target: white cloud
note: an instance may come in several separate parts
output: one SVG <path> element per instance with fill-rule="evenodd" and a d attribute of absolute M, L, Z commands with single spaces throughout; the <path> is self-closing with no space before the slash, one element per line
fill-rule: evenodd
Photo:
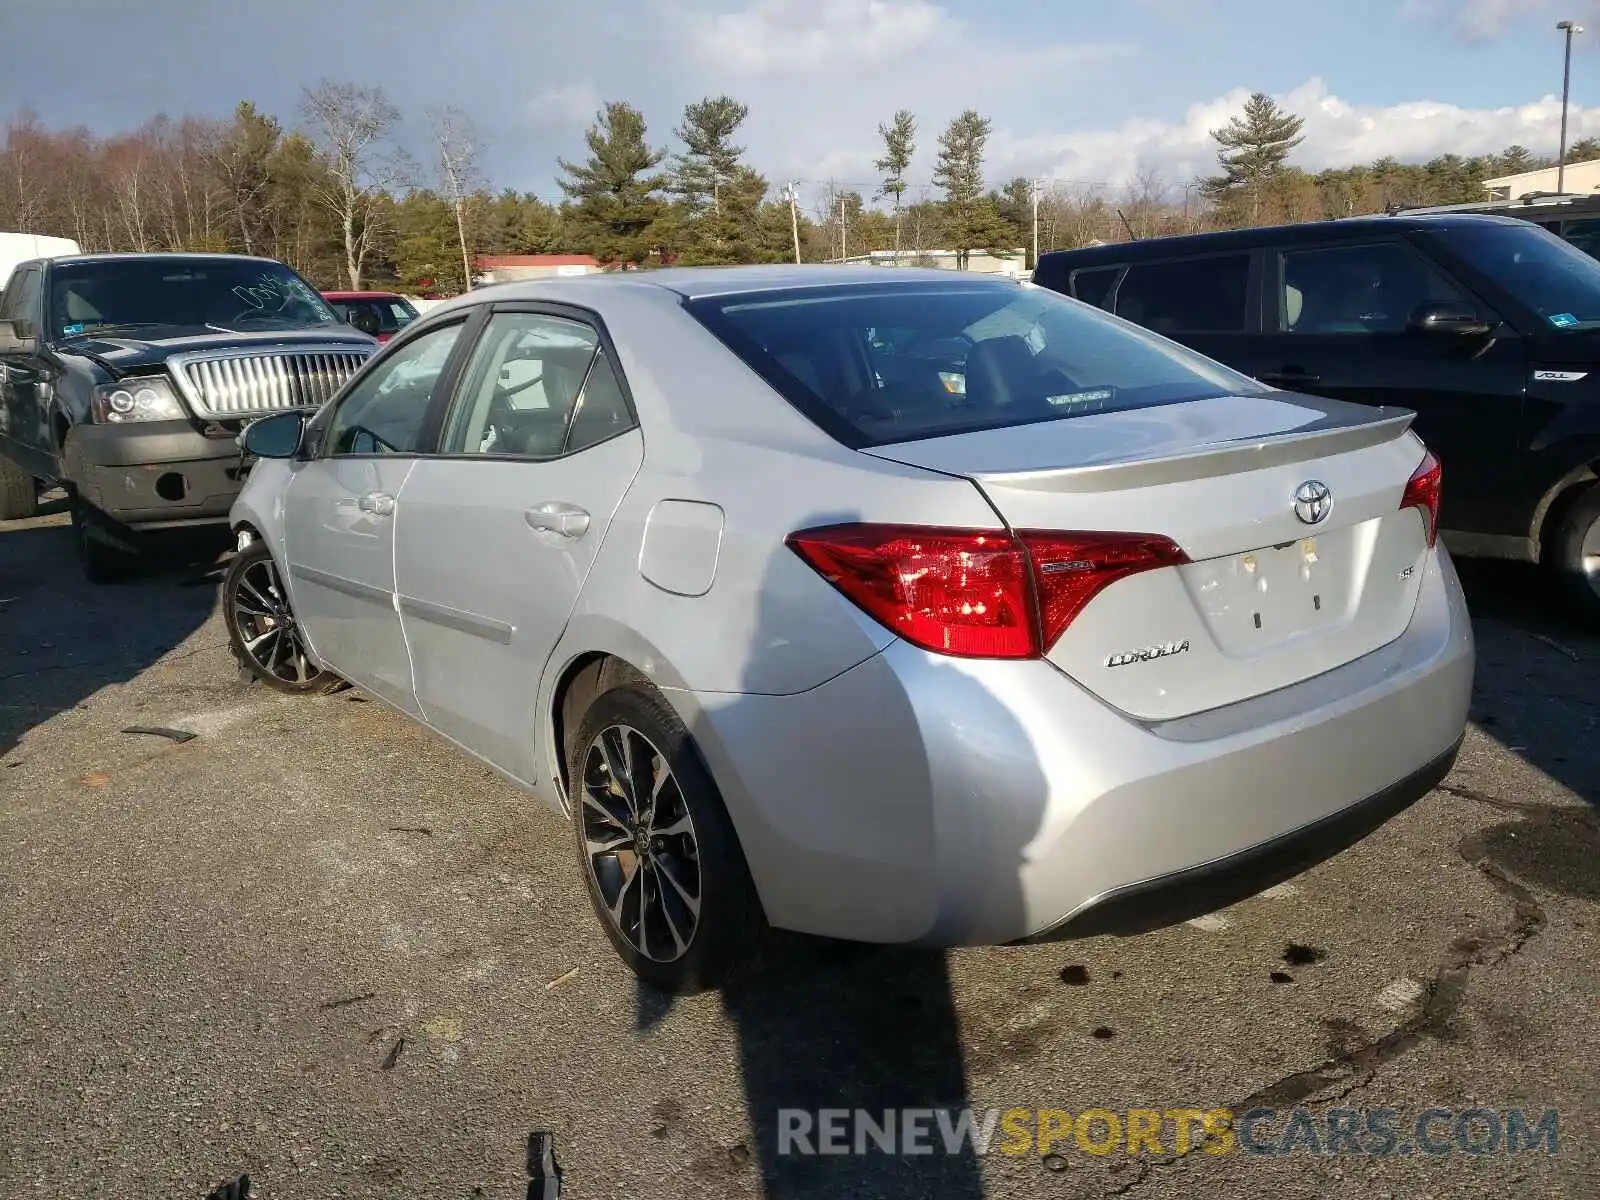
<path fill-rule="evenodd" d="M 1600 20 L 1600 4 L 1593 0 L 1456 0 L 1403 0 L 1402 13 L 1419 19 L 1444 22 L 1459 36 L 1468 42 L 1488 42 L 1501 38 L 1520 25 L 1545 27 L 1557 19 L 1571 19 L 1586 23 Z"/>
<path fill-rule="evenodd" d="M 1472 109 L 1424 100 L 1387 106 L 1357 106 L 1331 93 L 1322 79 L 1312 79 L 1277 99 L 1283 106 L 1305 118 L 1304 139 L 1290 160 L 1308 170 L 1364 164 L 1386 156 L 1413 163 L 1448 152 L 1468 156 L 1498 152 L 1517 142 L 1539 153 L 1553 153 L 1559 136 L 1560 104 L 1558 96 L 1515 107 Z M 1114 127 L 1028 137 L 998 133 L 990 145 L 990 179 L 999 180 L 1019 175 L 1123 185 L 1142 169 L 1154 168 L 1175 188 L 1216 169 L 1216 146 L 1209 133 L 1241 109 L 1248 91 L 1238 89 L 1190 107 L 1178 120 L 1133 120 Z M 1600 108 L 1574 108 L 1569 111 L 1569 140 L 1600 132 Z"/>
<path fill-rule="evenodd" d="M 924 0 L 826 0 L 810 5 L 801 0 L 759 0 L 748 8 L 731 12 L 682 11 L 679 35 L 690 54 L 740 73 L 756 75 L 772 72 L 830 73 L 885 66 L 959 36 L 960 24 L 947 10 Z"/>

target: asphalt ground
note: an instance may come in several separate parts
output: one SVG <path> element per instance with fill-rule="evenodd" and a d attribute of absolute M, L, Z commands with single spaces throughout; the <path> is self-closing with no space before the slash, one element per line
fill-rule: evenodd
<path fill-rule="evenodd" d="M 639 989 L 614 957 L 585 901 L 567 827 L 540 805 L 358 692 L 293 700 L 241 682 L 227 652 L 205 546 L 175 545 L 151 579 L 98 589 L 80 579 L 61 512 L 0 528 L 0 1197 L 194 1197 L 247 1172 L 254 1197 L 522 1197 L 529 1131 L 551 1131 L 567 1197 L 1396 1197 L 1600 1196 L 1600 849 L 1600 635 L 1577 622 L 1531 569 L 1463 563 L 1481 656 L 1472 731 L 1446 784 L 1357 846 L 1281 888 L 1199 921 L 1135 938 L 936 954 L 779 938 L 764 974 L 731 993 L 667 1001 Z M 1023 1153 L 943 1154 L 778 1155 L 781 1109 L 979 1109 L 1273 1109 L 1251 1140 L 1289 1153 L 1252 1153 L 1215 1137 L 1179 1156 L 1171 1129 L 1136 1152 L 1088 1153 L 1073 1134 Z M 1430 1109 L 1484 1109 L 1466 1142 L 1482 1148 L 1492 1126 L 1557 1111 L 1557 1149 L 1463 1153 L 1448 1115 L 1429 1128 L 1443 1155 L 1413 1145 L 1415 1120 Z M 1396 1110 L 1394 1152 L 1310 1153 L 1297 1119 L 1323 1142 L 1333 1109 Z M 128 726 L 175 727 L 198 735 L 182 744 Z"/>

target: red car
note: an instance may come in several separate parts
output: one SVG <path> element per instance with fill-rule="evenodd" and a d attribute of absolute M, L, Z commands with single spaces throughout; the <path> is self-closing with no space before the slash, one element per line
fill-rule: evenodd
<path fill-rule="evenodd" d="M 380 344 L 386 341 L 420 314 L 406 297 L 391 292 L 361 291 L 357 292 L 323 292 L 322 296 L 344 321 L 376 338 Z"/>

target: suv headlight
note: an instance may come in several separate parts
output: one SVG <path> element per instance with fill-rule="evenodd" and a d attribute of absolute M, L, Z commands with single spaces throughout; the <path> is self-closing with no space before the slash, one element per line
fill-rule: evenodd
<path fill-rule="evenodd" d="M 96 387 L 93 394 L 93 410 L 96 421 L 114 423 L 183 419 L 187 415 L 167 379 L 157 376 L 131 378 Z"/>

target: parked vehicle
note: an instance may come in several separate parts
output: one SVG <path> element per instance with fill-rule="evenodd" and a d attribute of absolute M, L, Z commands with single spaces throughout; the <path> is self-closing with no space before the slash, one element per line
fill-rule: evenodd
<path fill-rule="evenodd" d="M 17 265 L 28 260 L 81 254 L 81 248 L 77 242 L 66 238 L 28 233 L 0 232 L 0 289 L 3 289 Z"/>
<path fill-rule="evenodd" d="M 320 404 L 354 373 L 375 350 L 375 341 L 340 322 L 316 291 L 285 265 L 272 260 L 225 255 L 133 254 L 65 257 L 19 264 L 0 303 L 0 519 L 32 515 L 41 483 L 67 484 L 83 567 L 96 582 L 122 578 L 136 567 L 145 531 L 210 524 L 224 527 L 241 479 L 237 434 L 247 420 L 288 407 Z"/>
<path fill-rule="evenodd" d="M 323 297 L 341 319 L 377 339 L 380 344 L 387 341 L 419 315 L 418 309 L 408 298 L 392 292 L 375 291 L 347 292 L 322 292 Z"/>
<path fill-rule="evenodd" d="M 1439 457 L 1450 479 L 1440 520 L 1453 552 L 1545 564 L 1596 620 L 1600 614 L 1600 261 L 1530 223 L 1496 215 L 1423 215 L 1355 219 L 1152 240 L 1042 255 L 1034 282 L 1118 313 L 1263 381 L 1304 394 L 1413 409 L 1416 432 Z"/>
<path fill-rule="evenodd" d="M 1456 574 L 1434 538 L 1440 471 L 1401 411 L 1284 395 L 1147 332 L 1041 289 L 940 271 L 770 267 L 655 272 L 507 284 L 452 300 L 409 327 L 316 415 L 283 414 L 250 425 L 241 441 L 257 462 L 232 512 L 239 545 L 221 592 L 233 651 L 259 680 L 290 693 L 355 683 L 569 814 L 590 900 L 620 956 L 646 981 L 672 990 L 712 986 L 748 962 L 767 925 L 864 941 L 950 946 L 1144 929 L 1222 907 L 1338 851 L 1429 790 L 1450 768 L 1465 726 L 1475 650 Z"/>
<path fill-rule="evenodd" d="M 1600 197 L 1592 194 L 1533 193 L 1514 199 L 1464 203 L 1460 204 L 1396 209 L 1393 215 L 1408 216 L 1425 214 L 1470 213 L 1514 217 L 1540 226 L 1570 242 L 1592 257 L 1600 257 Z"/>

